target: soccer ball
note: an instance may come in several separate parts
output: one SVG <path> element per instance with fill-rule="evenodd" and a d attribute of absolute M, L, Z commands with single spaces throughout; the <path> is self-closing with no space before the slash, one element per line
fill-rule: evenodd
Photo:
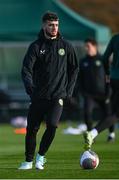
<path fill-rule="evenodd" d="M 84 169 L 96 169 L 98 167 L 99 163 L 99 156 L 93 151 L 89 150 L 84 152 L 83 153 L 80 158 L 80 166 Z"/>

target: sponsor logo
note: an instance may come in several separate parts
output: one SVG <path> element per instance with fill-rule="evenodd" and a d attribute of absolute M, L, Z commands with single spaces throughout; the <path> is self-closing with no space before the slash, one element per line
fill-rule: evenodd
<path fill-rule="evenodd" d="M 40 50 L 40 54 L 45 54 L 45 50 Z"/>
<path fill-rule="evenodd" d="M 84 67 L 88 67 L 89 63 L 88 65 L 88 62 L 84 62 L 83 65 Z"/>
<path fill-rule="evenodd" d="M 64 56 L 65 54 L 65 50 L 62 48 L 61 47 L 58 51 L 58 53 L 60 56 Z"/>

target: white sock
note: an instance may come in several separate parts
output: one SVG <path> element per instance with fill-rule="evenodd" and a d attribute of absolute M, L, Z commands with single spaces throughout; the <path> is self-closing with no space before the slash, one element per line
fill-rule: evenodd
<path fill-rule="evenodd" d="M 90 131 L 90 132 L 93 138 L 94 139 L 98 134 L 97 128 L 96 130 L 95 128 Z"/>
<path fill-rule="evenodd" d="M 113 132 L 109 134 L 109 137 L 115 138 L 115 133 Z"/>
<path fill-rule="evenodd" d="M 44 158 L 44 156 L 39 154 L 39 157 L 42 162 Z"/>

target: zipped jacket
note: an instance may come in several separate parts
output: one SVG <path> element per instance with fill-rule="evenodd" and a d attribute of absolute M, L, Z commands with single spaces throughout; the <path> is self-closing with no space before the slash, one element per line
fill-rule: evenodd
<path fill-rule="evenodd" d="M 41 98 L 46 99 L 71 97 L 72 95 L 77 76 L 78 72 L 78 64 L 75 52 L 72 46 L 66 41 L 62 38 L 60 34 L 57 35 L 59 36 L 55 39 L 47 39 L 45 38 L 43 30 L 42 29 L 40 33 L 38 39 L 30 45 L 23 61 L 22 72 L 22 78 L 25 86 L 26 92 L 33 98 L 31 99 L 37 98 L 35 99 Z"/>
<path fill-rule="evenodd" d="M 102 60 L 102 56 L 100 54 L 96 54 L 98 55 L 92 56 L 87 55 L 86 57 L 81 60 L 80 65 L 80 71 L 78 79 L 79 79 L 80 85 L 80 90 L 83 95 L 90 95 L 95 97 L 100 96 L 105 96 L 107 91 L 109 92 L 107 88 L 108 87 L 109 89 L 109 85 L 106 86 L 105 77 L 105 73 L 103 64 Z"/>

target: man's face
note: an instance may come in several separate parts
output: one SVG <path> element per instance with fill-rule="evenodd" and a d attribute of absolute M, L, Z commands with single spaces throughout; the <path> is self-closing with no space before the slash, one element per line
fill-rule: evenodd
<path fill-rule="evenodd" d="M 88 55 L 93 56 L 97 54 L 97 46 L 92 44 L 93 43 L 88 42 L 86 43 L 85 44 L 85 48 Z"/>
<path fill-rule="evenodd" d="M 49 21 L 47 20 L 44 24 L 43 28 L 47 36 L 52 37 L 56 37 L 57 36 L 59 23 L 58 21 Z"/>

